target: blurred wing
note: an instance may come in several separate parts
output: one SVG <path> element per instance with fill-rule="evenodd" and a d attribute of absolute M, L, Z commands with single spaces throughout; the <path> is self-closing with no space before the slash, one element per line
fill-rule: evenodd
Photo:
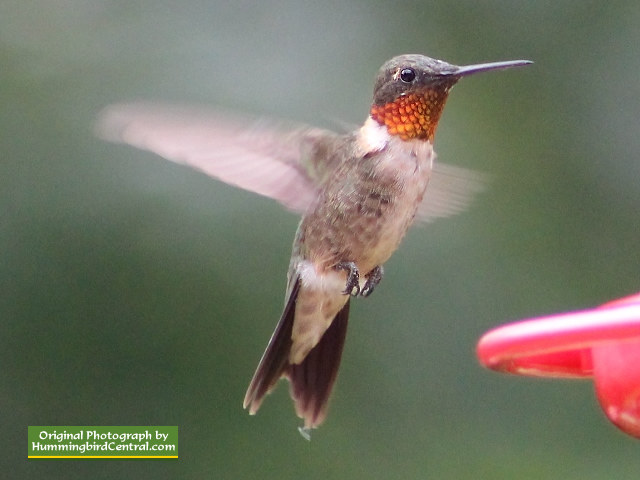
<path fill-rule="evenodd" d="M 416 220 L 426 222 L 460 213 L 467 208 L 477 194 L 483 191 L 488 180 L 486 175 L 459 167 L 439 163 L 435 163 L 433 169 L 426 192 L 416 214 Z"/>
<path fill-rule="evenodd" d="M 319 177 L 322 173 L 322 166 L 314 163 L 319 161 L 318 156 L 313 154 L 319 141 L 336 135 L 324 130 L 290 125 L 265 119 L 240 116 L 222 111 L 214 112 L 191 107 L 163 105 L 147 103 L 114 104 L 104 109 L 99 116 L 96 126 L 96 133 L 100 138 L 113 142 L 122 143 L 153 152 L 171 161 L 192 167 L 227 183 L 275 199 L 293 211 L 304 212 L 317 195 Z"/>

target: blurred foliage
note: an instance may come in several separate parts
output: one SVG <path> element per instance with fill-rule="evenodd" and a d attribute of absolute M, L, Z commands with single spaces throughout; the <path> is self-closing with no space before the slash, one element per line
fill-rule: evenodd
<path fill-rule="evenodd" d="M 81 1 L 5 0 L 0 6 L 0 216 L 0 349 L 1 465 L 16 478 L 345 478 L 638 479 L 640 465 L 636 441 L 617 432 L 601 415 L 589 383 L 508 378 L 481 370 L 474 357 L 474 342 L 487 328 L 519 318 L 592 306 L 640 289 L 638 236 L 640 199 L 639 5 L 634 1 L 567 1 L 349 2 Z M 373 77 L 385 59 L 400 53 L 422 53 L 459 64 L 520 58 L 534 59 L 535 66 L 466 79 L 452 92 L 435 143 L 441 160 L 492 174 L 491 188 L 470 211 L 458 217 L 412 230 L 399 252 L 388 263 L 384 283 L 370 299 L 354 302 L 343 366 L 328 420 L 309 444 L 301 439 L 284 384 L 253 418 L 240 409 L 245 388 L 280 313 L 290 246 L 297 219 L 273 203 L 132 149 L 102 143 L 91 135 L 91 125 L 99 109 L 112 102 L 140 98 L 214 105 L 333 127 L 361 122 L 367 114 Z M 180 425 L 179 461 L 26 461 L 26 425 Z"/>

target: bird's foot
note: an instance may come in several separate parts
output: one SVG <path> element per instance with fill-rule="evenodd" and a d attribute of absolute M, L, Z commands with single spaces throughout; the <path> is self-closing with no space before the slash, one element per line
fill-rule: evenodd
<path fill-rule="evenodd" d="M 339 270 L 343 270 L 347 271 L 347 277 L 345 289 L 342 293 L 348 295 L 356 296 L 360 293 L 359 278 L 359 271 L 357 267 L 354 262 L 341 262 L 334 267 Z"/>
<path fill-rule="evenodd" d="M 364 297 L 368 297 L 373 291 L 383 278 L 383 267 L 379 265 L 371 270 L 366 276 L 366 282 L 363 288 L 360 290 L 359 294 Z"/>

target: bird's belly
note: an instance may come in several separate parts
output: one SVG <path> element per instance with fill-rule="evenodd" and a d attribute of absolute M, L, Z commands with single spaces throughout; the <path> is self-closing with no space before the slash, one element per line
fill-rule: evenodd
<path fill-rule="evenodd" d="M 335 205 L 329 204 L 305 220 L 301 226 L 302 257 L 308 259 L 320 270 L 332 268 L 342 262 L 354 262 L 362 274 L 366 274 L 375 267 L 384 263 L 397 248 L 413 220 L 417 207 L 422 199 L 428 178 L 422 180 L 415 179 L 402 185 L 401 189 L 389 195 L 380 195 L 374 192 L 364 195 L 352 203 L 342 202 Z"/>
<path fill-rule="evenodd" d="M 398 247 L 406 232 L 413 220 L 418 203 L 418 194 L 412 195 L 408 193 L 398 198 L 379 216 L 374 218 L 366 216 L 361 216 L 354 221 L 353 230 L 355 239 L 351 253 L 353 260 L 362 272 L 368 272 L 376 266 L 385 263 Z"/>
<path fill-rule="evenodd" d="M 385 262 L 397 248 L 414 218 L 418 206 L 421 202 L 430 177 L 433 158 L 433 151 L 429 142 L 409 143 L 399 141 L 390 143 L 388 149 L 366 162 L 348 164 L 327 185 L 316 205 L 302 220 L 296 241 L 300 248 L 300 256 L 312 262 L 319 271 L 330 269 L 343 262 L 354 262 L 362 275 Z"/>

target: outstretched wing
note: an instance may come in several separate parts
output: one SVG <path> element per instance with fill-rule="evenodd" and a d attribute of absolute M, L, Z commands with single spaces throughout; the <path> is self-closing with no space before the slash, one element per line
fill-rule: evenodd
<path fill-rule="evenodd" d="M 319 186 L 333 166 L 329 163 L 334 159 L 328 152 L 340 136 L 330 131 L 273 120 L 185 106 L 148 103 L 113 104 L 101 111 L 95 128 L 96 134 L 107 141 L 122 143 L 153 152 L 171 161 L 189 166 L 227 183 L 274 199 L 293 211 L 303 213 L 317 196 Z M 426 193 L 415 218 L 420 221 L 429 221 L 459 213 L 467 207 L 477 193 L 482 191 L 486 180 L 481 174 L 458 167 L 436 163 Z"/>
<path fill-rule="evenodd" d="M 164 105 L 149 103 L 114 104 L 104 109 L 99 116 L 95 129 L 98 136 L 109 141 L 128 144 L 141 149 L 153 152 L 171 161 L 190 166 L 227 183 L 274 199 L 293 211 L 304 212 L 316 197 L 319 184 L 327 166 L 319 164 L 322 159 L 317 150 L 330 139 L 338 136 L 334 133 L 320 129 L 253 117 L 176 105 Z"/>
<path fill-rule="evenodd" d="M 416 220 L 426 222 L 460 213 L 467 208 L 477 194 L 483 191 L 488 180 L 487 175 L 460 167 L 435 162 L 430 180 L 424 196 L 416 215 Z"/>

